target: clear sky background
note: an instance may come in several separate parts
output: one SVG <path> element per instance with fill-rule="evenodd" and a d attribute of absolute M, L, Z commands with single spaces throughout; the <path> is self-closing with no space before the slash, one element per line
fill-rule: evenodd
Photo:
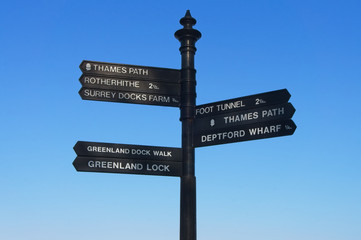
<path fill-rule="evenodd" d="M 179 215 L 180 179 L 175 177 L 76 172 L 72 164 L 76 156 L 73 147 L 78 140 L 116 143 L 176 147 L 181 147 L 181 125 L 179 121 L 179 108 L 89 101 L 82 100 L 78 94 L 81 85 L 78 80 L 81 75 L 79 65 L 82 60 L 89 60 L 180 69 L 179 41 L 174 38 L 174 32 L 182 27 L 179 22 L 188 8 L 197 22 L 196 27 L 203 35 L 196 45 L 195 66 L 197 70 L 197 105 L 285 88 L 292 94 L 290 101 L 297 110 L 293 118 L 298 128 L 292 136 L 213 146 L 196 149 L 197 203 L 198 240 L 238 239 L 259 240 L 361 240 L 361 126 L 360 93 L 361 89 L 361 1 L 344 0 L 206 1 L 91 1 L 44 1 L 3 1 L 0 10 L 0 74 L 1 85 L 0 104 L 1 108 L 0 129 L 0 239 L 13 240 L 98 240 L 102 239 L 153 240 L 179 239 Z"/>

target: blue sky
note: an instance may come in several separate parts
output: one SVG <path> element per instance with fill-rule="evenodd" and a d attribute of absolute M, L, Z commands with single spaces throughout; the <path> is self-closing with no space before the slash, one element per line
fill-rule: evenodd
<path fill-rule="evenodd" d="M 72 164 L 76 156 L 73 147 L 77 140 L 174 147 L 181 147 L 181 127 L 178 108 L 89 101 L 82 100 L 78 94 L 81 85 L 78 80 L 81 74 L 79 66 L 82 60 L 99 61 L 180 69 L 179 43 L 174 37 L 174 32 L 182 27 L 178 22 L 188 8 L 197 22 L 195 28 L 202 32 L 202 37 L 197 43 L 195 66 L 197 70 L 197 105 L 286 88 L 292 95 L 290 101 L 297 110 L 293 118 L 298 127 L 293 136 L 213 146 L 196 149 L 197 203 L 198 239 L 297 240 L 361 240 L 361 193 L 360 132 L 361 112 L 359 107 L 361 84 L 361 2 L 349 0 L 337 1 L 281 1 L 137 1 L 14 1 L 3 2 L 0 11 L 1 128 L 0 161 L 0 238 L 10 240 L 111 239 L 179 239 L 179 178 L 168 177 L 76 172 Z"/>

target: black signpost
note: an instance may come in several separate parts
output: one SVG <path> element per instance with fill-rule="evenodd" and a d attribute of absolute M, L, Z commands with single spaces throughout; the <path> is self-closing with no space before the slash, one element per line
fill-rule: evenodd
<path fill-rule="evenodd" d="M 181 178 L 180 217 L 180 240 L 196 240 L 196 188 L 195 165 L 195 153 L 193 143 L 193 128 L 195 115 L 196 95 L 196 81 L 195 77 L 196 71 L 194 67 L 194 57 L 196 50 L 195 43 L 201 37 L 201 33 L 191 27 L 196 24 L 196 20 L 191 16 L 188 10 L 186 14 L 180 21 L 184 28 L 179 30 L 175 33 L 175 37 L 180 41 L 181 45 L 180 50 L 182 58 L 181 81 L 181 94 L 180 119 L 182 123 L 182 138 L 183 160 L 183 175 Z"/>
<path fill-rule="evenodd" d="M 91 61 L 83 61 L 80 65 L 82 74 L 79 80 L 82 86 L 79 92 L 82 99 L 86 100 L 180 107 L 180 120 L 182 124 L 182 148 L 177 148 L 122 144 L 78 141 L 74 147 L 77 156 L 73 163 L 76 171 L 133 174 L 138 174 L 180 177 L 180 240 L 196 240 L 196 188 L 195 165 L 195 148 L 214 145 L 292 135 L 296 129 L 296 125 L 291 119 L 296 110 L 288 101 L 291 96 L 287 89 L 268 92 L 200 105 L 196 106 L 196 71 L 194 66 L 195 44 L 201 37 L 201 33 L 192 27 L 197 23 L 188 10 L 180 22 L 183 28 L 175 32 L 175 36 L 181 43 L 180 51 L 182 59 L 181 70 Z"/>

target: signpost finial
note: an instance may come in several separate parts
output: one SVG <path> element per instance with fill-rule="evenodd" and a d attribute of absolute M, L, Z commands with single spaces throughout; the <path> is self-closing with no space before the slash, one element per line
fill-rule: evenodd
<path fill-rule="evenodd" d="M 179 30 L 175 33 L 175 37 L 179 40 L 184 37 L 186 36 L 194 38 L 197 41 L 200 37 L 201 39 L 201 34 L 198 30 L 194 29 L 193 28 L 197 21 L 191 16 L 190 11 L 191 10 L 187 10 L 185 16 L 179 20 L 180 24 L 183 25 L 184 28 Z"/>

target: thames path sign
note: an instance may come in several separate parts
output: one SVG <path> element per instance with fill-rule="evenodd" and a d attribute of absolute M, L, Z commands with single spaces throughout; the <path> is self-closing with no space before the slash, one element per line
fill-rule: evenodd
<path fill-rule="evenodd" d="M 82 86 L 79 92 L 82 99 L 89 100 L 175 107 L 180 108 L 180 120 L 182 124 L 182 131 L 181 148 L 123 144 L 78 141 L 73 148 L 77 155 L 73 163 L 76 171 L 169 176 L 180 177 L 180 240 L 196 240 L 196 187 L 195 164 L 195 148 L 221 144 L 292 135 L 296 129 L 296 125 L 291 119 L 296 110 L 289 101 L 291 94 L 285 89 L 200 105 L 196 106 L 196 70 L 194 66 L 194 58 L 196 51 L 195 43 L 201 38 L 201 33 L 192 27 L 197 23 L 188 10 L 180 22 L 183 28 L 176 31 L 174 35 L 180 41 L 181 65 L 181 70 L 114 63 L 90 61 L 84 60 L 80 65 L 82 74 L 79 80 Z"/>
<path fill-rule="evenodd" d="M 83 74 L 115 76 L 124 79 L 135 79 L 150 80 L 170 83 L 179 84 L 180 82 L 180 71 L 178 70 L 165 68 L 149 67 L 143 66 L 112 63 L 101 62 L 89 61 L 84 60 L 80 65 L 80 68 Z"/>
<path fill-rule="evenodd" d="M 213 115 L 201 118 L 195 118 L 195 130 L 196 132 L 213 129 L 225 128 L 235 126 L 268 121 L 282 119 L 291 119 L 295 111 L 295 109 L 291 103 L 285 103 L 281 104 L 263 107 L 240 111 L 229 112 L 224 114 Z"/>

